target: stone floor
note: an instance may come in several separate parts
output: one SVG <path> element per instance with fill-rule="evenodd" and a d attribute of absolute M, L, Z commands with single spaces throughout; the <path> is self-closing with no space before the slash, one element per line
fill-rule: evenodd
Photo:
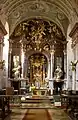
<path fill-rule="evenodd" d="M 66 113 L 64 112 L 65 110 L 65 108 L 57 107 L 55 105 L 51 100 L 53 100 L 51 96 L 51 98 L 48 97 L 48 99 L 45 95 L 45 97 L 35 97 L 31 99 L 27 99 L 26 101 L 19 103 L 19 99 L 15 99 L 15 103 L 11 103 L 10 106 L 10 107 L 12 111 L 10 115 L 5 118 L 5 120 L 70 120 L 70 119 Z"/>
<path fill-rule="evenodd" d="M 46 107 L 42 109 L 40 108 L 32 108 L 34 107 L 27 109 L 25 108 L 23 104 L 23 107 L 11 107 L 12 112 L 11 113 L 10 115 L 5 118 L 5 120 L 43 120 L 43 118 L 46 118 L 44 120 L 70 120 L 70 119 L 64 111 L 65 110 L 58 107 L 53 106 L 53 107 L 49 109 L 45 109 Z"/>

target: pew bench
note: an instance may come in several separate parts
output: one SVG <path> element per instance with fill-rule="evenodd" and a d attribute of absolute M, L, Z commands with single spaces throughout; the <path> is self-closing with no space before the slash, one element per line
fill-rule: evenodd
<path fill-rule="evenodd" d="M 61 97 L 61 101 L 62 105 L 65 105 L 66 106 L 66 110 L 67 114 L 71 117 L 72 120 L 78 120 L 78 95 L 70 95 L 62 94 Z"/>

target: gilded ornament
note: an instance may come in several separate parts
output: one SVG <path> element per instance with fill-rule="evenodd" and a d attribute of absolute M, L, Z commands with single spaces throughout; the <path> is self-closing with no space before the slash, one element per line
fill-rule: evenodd
<path fill-rule="evenodd" d="M 0 60 L 0 69 L 4 69 L 5 64 L 5 60 Z"/>
<path fill-rule="evenodd" d="M 78 60 L 75 60 L 73 63 L 71 60 L 72 71 L 76 70 L 76 66 L 78 62 Z"/>

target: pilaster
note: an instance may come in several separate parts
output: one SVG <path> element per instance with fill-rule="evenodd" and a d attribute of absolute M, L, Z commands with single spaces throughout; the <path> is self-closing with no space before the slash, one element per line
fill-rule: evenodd
<path fill-rule="evenodd" d="M 78 42 L 78 22 L 77 22 L 71 31 L 69 35 L 72 39 L 72 46 L 71 46 L 73 51 L 74 61 L 77 61 L 78 59 L 77 55 L 78 56 L 76 53 L 78 49 L 77 50 Z M 78 70 L 78 69 L 75 68 L 75 71 L 72 71 L 72 90 L 74 91 L 78 90 L 78 88 L 76 88 L 77 84 L 78 84 L 76 76 L 77 76 Z M 73 63 L 74 63 L 74 62 L 73 61 Z M 75 67 L 76 67 L 76 66 L 75 65 Z"/>

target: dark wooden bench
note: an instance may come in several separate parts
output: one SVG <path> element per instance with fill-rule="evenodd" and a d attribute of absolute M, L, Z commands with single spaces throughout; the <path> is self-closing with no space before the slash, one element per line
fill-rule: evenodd
<path fill-rule="evenodd" d="M 1 110 L 0 114 L 0 118 L 3 120 L 4 120 L 7 115 L 11 112 L 10 107 L 10 103 L 9 99 L 10 101 L 10 96 L 4 95 L 0 95 L 0 112 Z"/>
<path fill-rule="evenodd" d="M 66 111 L 71 118 L 73 120 L 78 120 L 78 95 L 70 95 L 62 94 L 61 97 L 61 101 L 62 105 L 65 105 L 66 107 Z"/>

